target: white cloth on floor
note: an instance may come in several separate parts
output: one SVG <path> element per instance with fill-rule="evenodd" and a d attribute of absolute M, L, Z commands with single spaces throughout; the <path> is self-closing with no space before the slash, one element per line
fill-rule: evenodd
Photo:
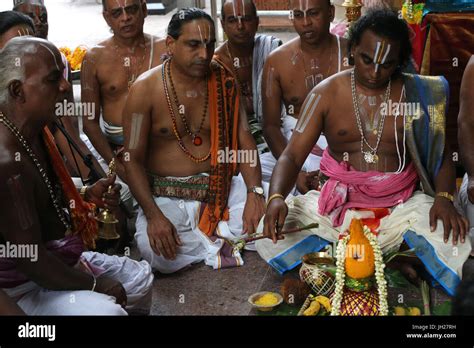
<path fill-rule="evenodd" d="M 81 257 L 91 265 L 106 270 L 100 275 L 110 277 L 120 282 L 126 291 L 128 303 L 125 310 L 116 302 L 114 297 L 95 292 L 85 290 L 73 291 L 55 291 L 45 289 L 31 281 L 11 289 L 3 289 L 10 297 L 16 300 L 18 304 L 27 315 L 49 315 L 53 316 L 64 315 L 104 315 L 108 316 L 125 315 L 129 312 L 140 314 L 149 314 L 152 296 L 152 286 L 154 277 L 150 265 L 145 261 L 138 262 L 126 257 L 111 256 L 94 252 L 84 252 Z"/>
<path fill-rule="evenodd" d="M 163 213 L 175 227 L 184 246 L 178 247 L 176 260 L 166 260 L 163 256 L 159 256 L 152 250 L 147 232 L 147 220 L 141 208 L 138 213 L 135 238 L 142 257 L 150 263 L 152 267 L 162 273 L 173 273 L 189 265 L 204 261 L 206 265 L 218 270 L 222 266 L 219 254 L 221 249 L 228 241 L 235 242 L 243 238 L 243 223 L 242 218 L 247 196 L 247 189 L 243 179 L 241 175 L 233 177 L 228 201 L 229 213 L 229 221 L 221 221 L 216 230 L 217 240 L 213 241 L 198 228 L 201 202 L 185 200 L 175 198 L 159 197 L 154 198 L 157 205 Z M 244 264 L 239 251 L 234 250 L 232 255 L 237 259 L 239 266 Z"/>

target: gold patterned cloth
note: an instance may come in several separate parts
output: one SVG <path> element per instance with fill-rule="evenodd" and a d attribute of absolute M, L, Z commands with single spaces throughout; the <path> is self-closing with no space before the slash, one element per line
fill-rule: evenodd
<path fill-rule="evenodd" d="M 149 174 L 150 182 L 154 196 L 159 197 L 177 198 L 187 200 L 197 201 L 207 203 L 209 200 L 209 185 L 210 177 L 207 175 L 196 175 L 185 178 L 167 177 L 162 177 L 151 174 Z"/>
<path fill-rule="evenodd" d="M 416 167 L 422 186 L 424 192 L 431 196 L 435 195 L 434 181 L 442 165 L 446 139 L 446 113 L 448 104 L 449 88 L 447 80 L 441 76 L 427 76 L 408 74 L 404 74 L 405 85 L 406 89 L 406 98 L 408 103 L 417 103 L 420 107 L 414 108 L 417 112 L 407 118 L 406 131 L 408 149 L 412 160 Z"/>

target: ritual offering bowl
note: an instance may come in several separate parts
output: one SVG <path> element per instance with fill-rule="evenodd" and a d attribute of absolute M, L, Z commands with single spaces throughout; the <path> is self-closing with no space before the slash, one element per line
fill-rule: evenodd
<path fill-rule="evenodd" d="M 334 290 L 335 286 L 335 272 L 336 270 L 335 261 L 329 254 L 322 252 L 306 254 L 302 259 L 302 265 L 299 272 L 301 280 L 306 282 L 313 292 L 318 295 L 326 296 L 330 296 Z"/>
<path fill-rule="evenodd" d="M 280 294 L 272 292 L 268 292 L 259 292 L 254 294 L 249 297 L 248 302 L 255 308 L 260 311 L 264 312 L 271 311 L 277 307 L 283 302 L 283 298 Z"/>

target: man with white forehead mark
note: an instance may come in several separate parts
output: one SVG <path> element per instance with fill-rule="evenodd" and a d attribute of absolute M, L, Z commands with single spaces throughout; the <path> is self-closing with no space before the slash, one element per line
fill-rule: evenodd
<path fill-rule="evenodd" d="M 239 85 L 242 104 L 246 113 L 249 128 L 257 144 L 259 153 L 269 152 L 263 134 L 262 86 L 263 70 L 264 64 L 269 54 L 282 44 L 281 40 L 271 35 L 257 34 L 259 19 L 256 6 L 253 0 L 228 0 L 222 2 L 221 15 L 221 25 L 228 39 L 216 50 L 215 59 L 236 77 Z"/>
<path fill-rule="evenodd" d="M 142 257 L 149 262 L 153 268 L 163 273 L 173 273 L 189 265 L 201 262 L 216 269 L 239 266 L 244 265 L 238 243 L 245 234 L 253 234 L 263 212 L 265 200 L 256 146 L 247 126 L 246 119 L 241 117 L 239 95 L 235 79 L 230 72 L 213 60 L 216 39 L 214 23 L 208 13 L 196 8 L 185 8 L 174 14 L 168 26 L 167 46 L 171 56 L 164 64 L 144 74 L 131 89 L 124 112 L 125 152 L 130 154 L 130 160 L 125 166 L 131 189 L 140 206 L 136 226 L 136 241 Z M 255 164 L 222 155 L 236 152 L 255 153 Z M 142 116 L 139 139 L 134 136 L 137 114 Z M 197 93 L 188 93 L 191 87 Z"/>
<path fill-rule="evenodd" d="M 333 35 L 329 32 L 331 22 L 334 18 L 335 9 L 329 0 L 293 0 L 289 2 L 292 22 L 299 36 L 290 41 L 271 53 L 266 61 L 263 76 L 262 94 L 263 98 L 263 122 L 265 139 L 272 153 L 266 153 L 261 156 L 262 169 L 264 181 L 270 181 L 273 170 L 279 157 L 286 147 L 292 135 L 294 130 L 303 131 L 307 124 L 310 113 L 305 112 L 317 107 L 318 101 L 318 95 L 311 99 L 315 104 L 309 104 L 306 111 L 302 109 L 303 102 L 313 88 L 327 78 L 349 67 L 343 56 L 346 52 L 347 40 Z M 319 187 L 318 175 L 319 165 L 323 149 L 328 146 L 323 135 L 308 157 L 298 177 L 293 194 L 304 193 Z M 280 109 L 284 104 L 284 112 Z"/>
<path fill-rule="evenodd" d="M 84 140 L 105 171 L 107 171 L 109 163 L 115 158 L 117 172 L 122 188 L 122 199 L 130 209 L 133 204 L 133 200 L 126 182 L 126 176 L 120 153 L 124 146 L 122 119 L 123 108 L 131 86 L 141 74 L 160 64 L 162 55 L 166 52 L 164 40 L 143 32 L 144 22 L 147 15 L 147 9 L 145 1 L 139 0 L 102 0 L 103 16 L 114 35 L 88 50 L 82 65 L 81 75 L 82 103 L 89 103 L 95 107 L 95 119 L 84 119 Z"/>
<path fill-rule="evenodd" d="M 14 11 L 24 14 L 31 18 L 34 24 L 34 31 L 30 34 L 39 38 L 48 39 L 49 28 L 47 7 L 44 4 L 43 0 L 14 0 Z M 59 129 L 53 123 L 50 127 L 57 144 L 67 161 L 67 165 L 75 183 L 80 188 L 83 184 L 81 178 L 85 180 L 89 177 L 90 171 L 88 167 L 84 164 L 76 150 L 71 147 L 68 141 Z M 74 143 L 78 145 L 82 153 L 86 155 L 91 155 L 91 152 L 80 137 L 78 122 L 78 117 L 87 117 L 90 115 L 74 115 L 75 117 L 66 116 L 59 113 L 57 121 L 61 123 L 71 137 Z M 61 53 L 62 62 L 65 66 L 63 73 L 64 77 L 72 84 L 72 77 L 71 70 L 65 55 Z M 72 89 L 65 96 L 65 100 L 70 104 L 74 102 L 74 97 Z M 101 170 L 100 166 L 95 157 L 92 157 L 94 165 L 97 170 Z M 17 36 L 21 36 L 21 33 L 17 33 Z M 0 44 L 0 48 L 4 45 Z"/>
<path fill-rule="evenodd" d="M 313 89 L 303 105 L 303 117 L 306 121 L 300 123 L 278 162 L 272 177 L 266 215 L 259 228 L 269 239 L 257 241 L 256 248 L 260 255 L 279 272 L 283 273 L 297 266 L 304 254 L 324 250 L 328 244 L 337 242 L 348 230 L 353 219 L 363 219 L 375 236 L 384 254 L 411 249 L 415 250 L 416 258 L 396 258 L 386 266 L 398 269 L 412 282 L 419 285 L 423 268 L 452 296 L 466 271 L 465 263 L 471 251 L 471 244 L 466 242 L 467 220 L 456 211 L 453 204 L 456 187 L 453 158 L 446 140 L 444 127 L 449 95 L 447 81 L 442 77 L 406 74 L 402 72 L 410 60 L 412 48 L 408 25 L 391 10 L 370 10 L 351 26 L 349 38 L 350 61 L 354 68 L 331 77 Z M 329 143 L 321 162 L 321 176 L 324 183 L 320 191 L 311 191 L 304 195 L 286 199 L 308 154 L 323 131 Z M 399 111 L 384 112 L 376 132 L 366 132 L 366 123 L 371 122 L 361 114 L 358 99 L 359 92 L 370 96 L 385 95 L 380 104 L 387 104 L 394 100 L 398 103 L 416 103 L 422 105 L 409 115 L 399 115 Z M 318 227 L 280 238 L 281 231 L 304 227 L 317 222 Z"/>
<path fill-rule="evenodd" d="M 94 213 L 96 207 L 109 209 L 116 212 L 118 208 L 120 186 L 114 185 L 115 177 L 100 180 L 87 190 L 83 199 L 79 194 L 71 179 L 47 125 L 55 119 L 55 105 L 70 86 L 61 73 L 64 67 L 58 50 L 51 43 L 39 38 L 22 37 L 11 39 L 0 53 L 0 146 L 3 150 L 0 168 L 0 244 L 29 245 L 37 247 L 35 255 L 15 258 L 0 258 L 0 287 L 28 315 L 109 315 L 146 314 L 150 311 L 153 275 L 150 267 L 145 261 L 137 262 L 125 257 L 119 258 L 88 251 L 93 248 L 98 231 Z M 16 64 L 17 57 L 21 59 L 21 65 Z"/>

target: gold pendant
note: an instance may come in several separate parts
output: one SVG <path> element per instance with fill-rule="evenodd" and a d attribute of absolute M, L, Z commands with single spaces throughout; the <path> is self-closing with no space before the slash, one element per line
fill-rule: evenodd
<path fill-rule="evenodd" d="M 375 164 L 377 163 L 379 159 L 377 155 L 373 153 L 369 152 L 364 152 L 364 159 L 366 162 L 367 163 L 371 164 Z"/>

